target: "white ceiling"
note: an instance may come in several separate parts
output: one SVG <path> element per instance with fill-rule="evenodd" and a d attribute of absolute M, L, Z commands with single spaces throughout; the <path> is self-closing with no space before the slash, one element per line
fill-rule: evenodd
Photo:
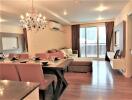
<path fill-rule="evenodd" d="M 49 20 L 54 20 L 59 22 L 63 24 L 73 24 L 80 23 L 95 22 L 99 16 L 105 18 L 102 20 L 109 20 L 115 18 L 120 12 L 123 8 L 128 2 L 130 0 L 34 0 L 34 4 L 35 8 L 38 12 L 40 12 L 46 16 Z M 4 23 L 8 23 L 10 24 L 14 23 L 18 23 L 20 14 L 25 14 L 25 12 L 29 12 L 30 10 L 31 4 L 31 0 L 0 0 L 0 16 L 4 19 L 8 21 Z M 108 7 L 108 9 L 102 12 L 96 11 L 95 9 L 101 4 L 102 4 L 106 7 Z M 64 10 L 66 10 L 68 14 L 69 15 L 64 16 L 63 13 Z"/>

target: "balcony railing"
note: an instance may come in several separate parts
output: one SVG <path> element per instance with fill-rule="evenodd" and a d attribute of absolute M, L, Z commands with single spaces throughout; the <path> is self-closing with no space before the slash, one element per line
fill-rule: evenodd
<path fill-rule="evenodd" d="M 80 46 L 80 51 L 81 57 L 99 57 L 104 58 L 106 51 L 106 44 L 104 43 L 100 43 L 97 47 L 97 44 L 96 43 L 84 44 L 86 43 L 81 43 Z"/>

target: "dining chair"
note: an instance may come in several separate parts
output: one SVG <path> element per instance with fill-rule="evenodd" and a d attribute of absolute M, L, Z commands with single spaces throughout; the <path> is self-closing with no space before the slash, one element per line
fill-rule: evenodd
<path fill-rule="evenodd" d="M 14 53 L 9 53 L 8 59 L 9 57 L 10 59 L 14 57 L 19 58 L 18 54 Z"/>
<path fill-rule="evenodd" d="M 40 64 L 28 63 L 18 63 L 20 64 L 16 64 L 18 71 L 20 75 L 21 80 L 27 82 L 36 82 L 40 83 L 40 88 L 39 86 L 40 93 L 40 97 L 41 95 L 44 100 L 45 96 L 45 91 L 48 89 L 49 85 L 53 85 L 53 80 L 51 80 L 45 79 L 43 72 L 42 67 Z"/>
<path fill-rule="evenodd" d="M 18 54 L 19 59 L 29 59 L 29 54 L 27 53 L 20 53 L 22 54 Z"/>
<path fill-rule="evenodd" d="M 15 64 L 11 63 L 0 63 L 0 70 L 1 74 L 0 72 L 0 78 L 3 80 L 7 80 L 20 81 L 20 76 L 19 78 L 18 70 L 16 68 Z"/>
<path fill-rule="evenodd" d="M 0 80 L 2 80 L 2 68 L 0 64 Z"/>
<path fill-rule="evenodd" d="M 24 64 L 26 63 L 19 63 L 17 64 L 16 65 L 16 66 L 20 75 L 20 77 L 22 81 L 31 82 L 39 82 L 40 83 L 40 87 L 42 87 L 45 83 L 47 81 L 45 81 L 43 72 L 40 64 L 28 63 Z"/>

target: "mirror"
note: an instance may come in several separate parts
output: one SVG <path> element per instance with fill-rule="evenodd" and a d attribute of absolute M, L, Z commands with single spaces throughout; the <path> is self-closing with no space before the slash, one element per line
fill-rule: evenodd
<path fill-rule="evenodd" d="M 4 50 L 8 50 L 17 49 L 18 47 L 18 37 L 2 37 L 2 49 Z"/>
<path fill-rule="evenodd" d="M 123 21 L 115 27 L 114 32 L 114 50 L 115 52 L 118 48 L 119 49 L 121 53 L 121 57 L 124 57 L 125 55 L 125 41 L 126 27 L 126 23 L 127 22 Z"/>

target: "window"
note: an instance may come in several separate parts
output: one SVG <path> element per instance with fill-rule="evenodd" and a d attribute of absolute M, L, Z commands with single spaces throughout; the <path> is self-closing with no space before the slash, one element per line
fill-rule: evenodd
<path fill-rule="evenodd" d="M 105 57 L 106 49 L 106 33 L 105 26 L 92 26 L 94 27 L 90 27 L 80 28 L 80 51 L 81 57 L 96 57 L 103 58 Z"/>

